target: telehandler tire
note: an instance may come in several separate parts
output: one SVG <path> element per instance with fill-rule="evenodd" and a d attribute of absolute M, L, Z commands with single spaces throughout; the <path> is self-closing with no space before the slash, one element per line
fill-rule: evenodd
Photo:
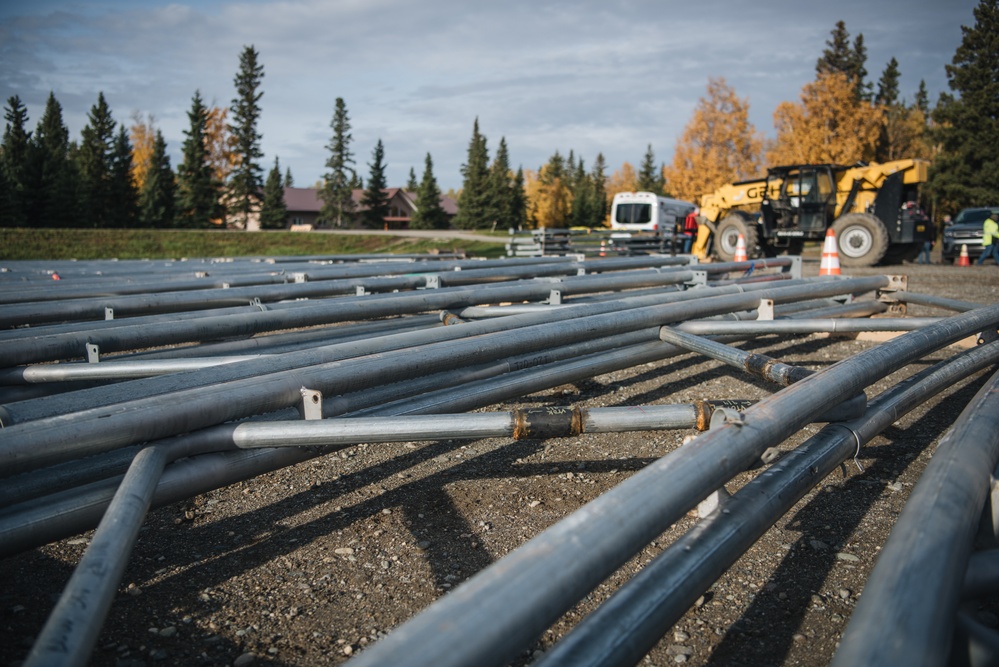
<path fill-rule="evenodd" d="M 889 245 L 888 233 L 883 223 L 875 216 L 865 213 L 850 213 L 839 218 L 833 223 L 832 228 L 836 235 L 840 265 L 846 267 L 865 267 L 874 266 L 884 257 Z"/>
<path fill-rule="evenodd" d="M 759 257 L 758 236 L 757 229 L 752 217 L 738 212 L 733 212 L 724 218 L 718 225 L 714 246 L 715 253 L 720 260 L 727 262 L 733 261 L 736 249 L 739 234 L 743 235 L 746 246 L 748 259 Z"/>

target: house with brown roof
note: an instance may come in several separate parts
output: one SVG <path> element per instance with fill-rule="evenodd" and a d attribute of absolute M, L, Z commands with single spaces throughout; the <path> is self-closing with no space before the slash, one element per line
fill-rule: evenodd
<path fill-rule="evenodd" d="M 320 211 L 323 203 L 318 194 L 318 190 L 314 188 L 305 188 L 285 187 L 284 192 L 285 205 L 288 211 L 288 227 L 301 230 L 327 228 L 329 225 L 320 225 L 318 221 Z M 385 229 L 407 229 L 416 209 L 416 193 L 400 188 L 387 188 L 385 192 L 389 199 L 389 214 L 385 219 Z M 359 215 L 367 208 L 361 203 L 364 191 L 356 188 L 352 193 L 352 198 L 355 204 L 355 213 L 347 226 L 354 228 L 362 227 Z M 457 204 L 455 200 L 445 195 L 441 195 L 441 206 L 451 219 L 457 212 Z"/>

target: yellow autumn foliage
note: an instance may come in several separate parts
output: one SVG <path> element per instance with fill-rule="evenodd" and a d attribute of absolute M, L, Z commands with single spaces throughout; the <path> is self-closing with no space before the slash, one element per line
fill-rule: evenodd
<path fill-rule="evenodd" d="M 208 156 L 208 162 L 212 169 L 214 178 L 218 181 L 224 183 L 239 161 L 239 156 L 236 151 L 236 137 L 229 131 L 227 119 L 229 109 L 213 106 L 207 112 L 205 131 L 205 143 Z"/>
<path fill-rule="evenodd" d="M 708 84 L 706 97 L 701 97 L 676 147 L 672 164 L 663 168 L 668 190 L 674 197 L 697 203 L 702 195 L 713 191 L 723 184 L 755 177 L 761 171 L 760 162 L 763 144 L 762 138 L 749 121 L 748 115 L 749 107 L 748 100 L 739 98 L 723 78 L 710 78 Z"/>
<path fill-rule="evenodd" d="M 136 189 L 141 192 L 145 184 L 148 175 L 155 142 L 156 134 L 153 115 L 149 113 L 144 120 L 140 112 L 136 111 L 132 115 L 132 124 L 130 128 L 130 140 L 132 148 L 132 161 L 131 178 Z"/>
<path fill-rule="evenodd" d="M 856 98 L 856 85 L 842 72 L 821 73 L 816 80 L 805 85 L 802 91 L 800 103 L 782 102 L 773 113 L 777 137 L 767 154 L 768 165 L 782 165 L 802 163 L 832 163 L 848 165 L 861 161 L 873 161 L 878 139 L 884 119 L 883 108 Z"/>
<path fill-rule="evenodd" d="M 530 170 L 524 171 L 525 192 L 527 200 L 528 222 L 533 228 L 565 228 L 570 217 L 572 204 L 572 195 L 568 186 L 561 177 L 551 175 L 547 164 L 536 173 Z"/>

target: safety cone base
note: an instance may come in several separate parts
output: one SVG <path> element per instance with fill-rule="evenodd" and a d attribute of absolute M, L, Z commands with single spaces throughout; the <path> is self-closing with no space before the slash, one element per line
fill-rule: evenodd
<path fill-rule="evenodd" d="M 970 267 L 971 263 L 966 244 L 962 244 L 960 254 L 956 263 L 957 266 L 966 267 Z"/>

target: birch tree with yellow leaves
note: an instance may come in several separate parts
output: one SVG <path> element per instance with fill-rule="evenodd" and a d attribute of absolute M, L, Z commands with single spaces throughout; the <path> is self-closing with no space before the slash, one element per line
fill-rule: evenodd
<path fill-rule="evenodd" d="M 697 203 L 703 194 L 713 191 L 723 184 L 754 177 L 759 174 L 763 140 L 748 119 L 749 106 L 748 100 L 737 96 L 734 89 L 727 84 L 724 78 L 711 78 L 708 83 L 706 96 L 700 98 L 692 116 L 676 146 L 672 163 L 663 170 L 670 191 L 674 197 Z"/>
<path fill-rule="evenodd" d="M 572 197 L 568 182 L 570 176 L 567 172 L 564 158 L 557 150 L 546 164 L 542 166 L 536 174 L 530 171 L 525 172 L 525 189 L 528 201 L 528 220 L 536 228 L 566 228 L 572 209 Z"/>
<path fill-rule="evenodd" d="M 614 195 L 623 192 L 634 192 L 638 190 L 638 177 L 635 168 L 628 162 L 624 162 L 620 169 L 616 170 L 608 177 L 606 187 L 606 195 L 608 201 L 612 201 Z"/>
<path fill-rule="evenodd" d="M 857 97 L 855 82 L 841 72 L 819 73 L 816 80 L 805 85 L 802 91 L 799 103 L 782 102 L 773 113 L 777 137 L 767 154 L 768 165 L 779 165 L 807 163 L 831 163 L 849 165 L 859 161 L 870 161 L 874 159 L 879 136 L 884 123 L 884 112 L 882 108 Z"/>
<path fill-rule="evenodd" d="M 153 155 L 156 138 L 155 118 L 150 112 L 144 119 L 140 111 L 134 111 L 131 117 L 132 123 L 129 136 L 132 149 L 132 164 L 131 175 L 132 181 L 137 191 L 141 192 L 145 187 L 148 173 L 151 167 L 151 159 Z"/>

